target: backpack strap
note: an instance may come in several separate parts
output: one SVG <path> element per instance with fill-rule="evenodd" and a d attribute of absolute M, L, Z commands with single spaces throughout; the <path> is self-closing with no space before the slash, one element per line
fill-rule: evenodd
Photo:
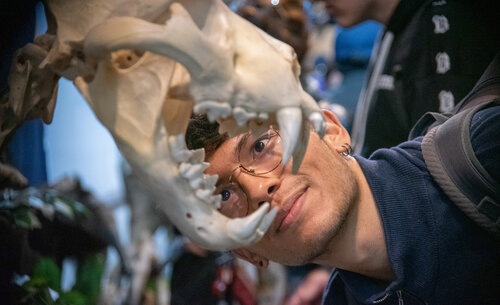
<path fill-rule="evenodd" d="M 438 125 L 440 125 L 448 120 L 451 116 L 451 114 L 447 114 L 435 112 L 428 112 L 421 116 L 412 128 L 409 134 L 408 140 L 412 140 L 417 137 L 426 135 L 429 130 Z"/>
<path fill-rule="evenodd" d="M 497 98 L 486 103 L 469 108 L 454 115 L 444 123 L 431 129 L 424 137 L 422 143 L 422 150 L 424 159 L 430 173 L 449 198 L 472 220 L 485 230 L 500 238 L 500 186 L 486 171 L 474 154 L 470 136 L 470 125 L 473 115 L 478 111 L 487 107 L 500 106 L 500 99 Z"/>

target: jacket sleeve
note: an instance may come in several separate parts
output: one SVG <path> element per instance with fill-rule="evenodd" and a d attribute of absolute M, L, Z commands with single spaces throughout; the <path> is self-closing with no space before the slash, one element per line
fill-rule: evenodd
<path fill-rule="evenodd" d="M 491 176 L 496 181 L 500 184 L 500 106 L 493 107 L 490 107 L 477 112 L 473 117 L 471 122 L 470 129 L 471 143 L 476 156 L 479 161 L 486 170 Z"/>

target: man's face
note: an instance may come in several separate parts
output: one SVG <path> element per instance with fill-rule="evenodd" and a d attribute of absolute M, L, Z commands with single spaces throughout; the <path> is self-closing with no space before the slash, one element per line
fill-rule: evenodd
<path fill-rule="evenodd" d="M 332 123 L 331 115 L 327 115 L 328 126 L 326 137 L 322 141 L 315 133 L 311 132 L 309 144 L 301 166 L 297 174 L 291 174 L 291 161 L 285 166 L 280 165 L 270 173 L 256 176 L 239 168 L 241 150 L 261 153 L 266 145 L 277 142 L 276 138 L 243 135 L 227 140 L 208 160 L 211 166 L 205 171 L 209 174 L 217 174 L 219 179 L 216 191 L 223 199 L 221 211 L 234 217 L 240 217 L 253 213 L 263 202 L 269 202 L 272 207 L 278 207 L 277 216 L 265 236 L 255 245 L 248 250 L 270 260 L 289 265 L 297 265 L 309 262 L 324 252 L 339 231 L 356 196 L 357 186 L 355 178 L 345 159 L 339 155 L 337 148 L 348 141 L 341 133 L 348 135 L 338 121 Z"/>
<path fill-rule="evenodd" d="M 361 23 L 369 19 L 370 14 L 373 8 L 372 0 L 312 0 L 312 2 L 325 2 L 325 8 L 330 15 L 336 18 L 336 22 L 343 27 L 351 27 Z"/>

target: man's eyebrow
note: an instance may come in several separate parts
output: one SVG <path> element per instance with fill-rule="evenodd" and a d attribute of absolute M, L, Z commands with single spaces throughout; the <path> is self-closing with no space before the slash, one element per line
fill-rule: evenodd
<path fill-rule="evenodd" d="M 239 139 L 237 144 L 234 149 L 234 152 L 233 152 L 235 156 L 238 156 L 238 162 L 239 160 L 239 154 L 242 148 L 246 143 L 248 139 L 251 135 L 251 133 L 246 133 Z M 219 176 L 219 177 L 216 183 L 216 186 L 227 183 L 227 180 L 230 178 L 226 176 Z"/>
<path fill-rule="evenodd" d="M 239 157 L 242 147 L 244 147 L 248 139 L 251 135 L 251 134 L 252 133 L 248 132 L 239 139 L 238 143 L 235 148 L 234 152 L 235 156 L 237 156 L 239 162 Z"/>

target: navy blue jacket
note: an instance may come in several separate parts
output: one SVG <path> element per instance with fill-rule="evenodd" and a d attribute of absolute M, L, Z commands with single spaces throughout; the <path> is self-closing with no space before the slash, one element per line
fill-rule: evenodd
<path fill-rule="evenodd" d="M 396 277 L 392 283 L 385 283 L 341 269 L 334 270 L 324 296 L 324 304 L 440 304 L 500 304 L 500 242 L 478 227 L 459 210 L 447 197 L 434 181 L 424 163 L 421 150 L 421 137 L 393 148 L 377 150 L 369 159 L 356 158 L 369 183 L 382 220 L 389 258 Z M 500 107 L 493 107 L 477 113 L 474 117 L 470 128 L 473 148 L 479 160 L 498 181 L 500 174 Z"/>

